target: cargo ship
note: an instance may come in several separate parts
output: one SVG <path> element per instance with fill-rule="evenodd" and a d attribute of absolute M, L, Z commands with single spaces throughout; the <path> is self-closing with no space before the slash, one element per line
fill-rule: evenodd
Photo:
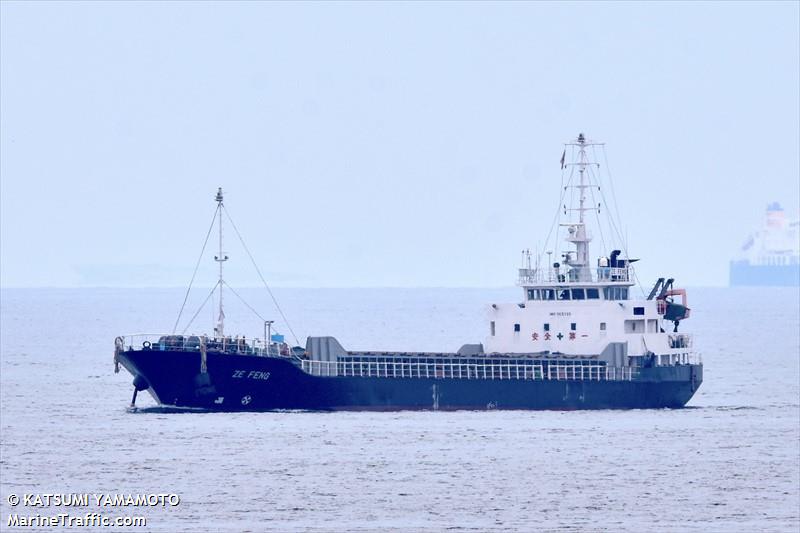
<path fill-rule="evenodd" d="M 750 235 L 742 246 L 738 257 L 730 262 L 729 277 L 730 286 L 800 286 L 800 219 L 787 219 L 785 211 L 777 201 L 767 205 L 765 218 L 762 228 Z"/>
<path fill-rule="evenodd" d="M 599 165 L 590 158 L 596 147 L 605 147 L 580 135 L 565 145 L 560 163 L 562 184 L 553 234 L 563 233 L 564 241 L 556 240 L 539 254 L 523 253 L 523 264 L 518 273 L 521 301 L 488 304 L 485 342 L 465 344 L 453 353 L 377 351 L 348 351 L 332 336 L 308 336 L 304 346 L 290 346 L 283 335 L 272 332 L 273 321 L 266 321 L 263 338 L 232 336 L 226 332 L 222 290 L 230 288 L 223 278 L 222 226 L 224 207 L 221 188 L 215 197 L 220 226 L 219 279 L 212 292 L 218 290 L 218 319 L 211 335 L 176 333 L 182 310 L 171 334 L 125 335 L 115 338 L 114 359 L 116 373 L 123 367 L 133 376 L 133 408 L 139 391 L 147 391 L 160 406 L 215 411 L 324 410 L 374 410 L 609 409 L 678 408 L 685 406 L 703 381 L 703 366 L 693 348 L 693 337 L 678 328 L 690 315 L 685 290 L 675 287 L 672 277 L 657 278 L 648 295 L 635 298 L 634 262 L 620 246 L 592 260 L 590 254 L 589 214 L 601 211 L 601 204 L 593 201 L 595 193 L 600 194 Z M 569 196 L 573 202 L 561 204 Z"/>

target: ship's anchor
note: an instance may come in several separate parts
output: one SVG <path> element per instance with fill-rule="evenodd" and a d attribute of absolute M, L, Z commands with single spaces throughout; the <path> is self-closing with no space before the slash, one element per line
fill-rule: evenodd
<path fill-rule="evenodd" d="M 135 404 L 138 392 L 138 391 L 147 389 L 151 386 L 144 377 L 138 374 L 133 380 L 134 390 L 131 402 L 130 408 L 135 408 Z"/>

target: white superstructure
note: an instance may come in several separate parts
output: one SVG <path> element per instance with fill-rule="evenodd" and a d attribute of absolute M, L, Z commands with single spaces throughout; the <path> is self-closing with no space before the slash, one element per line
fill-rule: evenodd
<path fill-rule="evenodd" d="M 800 264 L 800 220 L 787 218 L 784 210 L 778 202 L 773 202 L 767 206 L 766 214 L 763 227 L 749 236 L 742 248 L 738 259 L 747 261 L 751 266 L 777 266 L 796 265 Z"/>
<path fill-rule="evenodd" d="M 485 343 L 486 353 L 547 353 L 562 357 L 601 358 L 622 366 L 633 364 L 632 357 L 653 356 L 653 364 L 689 363 L 691 356 L 692 336 L 677 332 L 679 322 L 689 316 L 685 291 L 672 289 L 672 279 L 660 278 L 648 296 L 634 299 L 635 274 L 631 264 L 635 261 L 616 248 L 592 261 L 589 248 L 591 238 L 587 229 L 588 213 L 599 213 L 601 205 L 593 200 L 601 184 L 597 174 L 600 164 L 589 159 L 590 151 L 602 144 L 589 141 L 581 133 L 576 140 L 565 144 L 562 171 L 568 168 L 569 177 L 562 191 L 568 191 L 573 205 L 564 204 L 560 212 L 566 219 L 557 225 L 565 234 L 563 239 L 575 248 L 557 254 L 555 263 L 550 250 L 545 262 L 541 253 L 532 266 L 529 252 L 523 255 L 525 266 L 519 270 L 519 285 L 523 290 L 523 299 L 520 303 L 492 304 L 489 309 L 489 334 Z M 568 149 L 573 151 L 574 162 L 565 162 Z M 681 303 L 673 302 L 673 296 L 682 296 Z"/>

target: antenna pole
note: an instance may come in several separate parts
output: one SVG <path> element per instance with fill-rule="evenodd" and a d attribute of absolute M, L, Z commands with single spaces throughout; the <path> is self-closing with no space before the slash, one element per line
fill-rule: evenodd
<path fill-rule="evenodd" d="M 271 355 L 271 348 L 270 350 L 271 342 L 271 326 L 276 321 L 272 320 L 264 320 L 264 333 L 265 351 L 266 349 L 265 355 Z"/>
<path fill-rule="evenodd" d="M 578 190 L 578 207 L 574 209 L 571 205 L 569 211 L 578 211 L 578 221 L 561 224 L 568 227 L 569 234 L 566 240 L 574 244 L 576 257 L 572 260 L 568 255 L 564 263 L 570 267 L 570 276 L 572 281 L 591 281 L 591 272 L 589 266 L 589 243 L 591 239 L 587 233 L 584 213 L 590 208 L 585 207 L 586 197 L 586 189 L 588 188 L 586 170 L 589 165 L 596 164 L 587 160 L 586 147 L 603 144 L 586 139 L 583 133 L 580 133 L 575 141 L 566 144 L 578 147 L 578 157 L 577 162 L 573 164 L 579 168 L 579 184 L 572 186 Z"/>
<path fill-rule="evenodd" d="M 228 256 L 223 254 L 223 237 L 222 218 L 223 196 L 222 190 L 220 186 L 215 198 L 218 204 L 219 222 L 219 255 L 215 256 L 215 261 L 219 262 L 219 308 L 218 323 L 215 332 L 219 337 L 224 337 L 224 322 L 223 299 L 223 263 L 228 260 Z"/>

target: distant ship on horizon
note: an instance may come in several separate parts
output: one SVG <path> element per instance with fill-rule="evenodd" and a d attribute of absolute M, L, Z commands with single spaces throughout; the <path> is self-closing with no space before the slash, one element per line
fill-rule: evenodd
<path fill-rule="evenodd" d="M 729 279 L 730 286 L 800 286 L 800 219 L 787 220 L 785 211 L 777 201 L 767 206 L 764 224 L 759 230 L 750 235 L 743 245 L 737 258 L 730 262 Z"/>

